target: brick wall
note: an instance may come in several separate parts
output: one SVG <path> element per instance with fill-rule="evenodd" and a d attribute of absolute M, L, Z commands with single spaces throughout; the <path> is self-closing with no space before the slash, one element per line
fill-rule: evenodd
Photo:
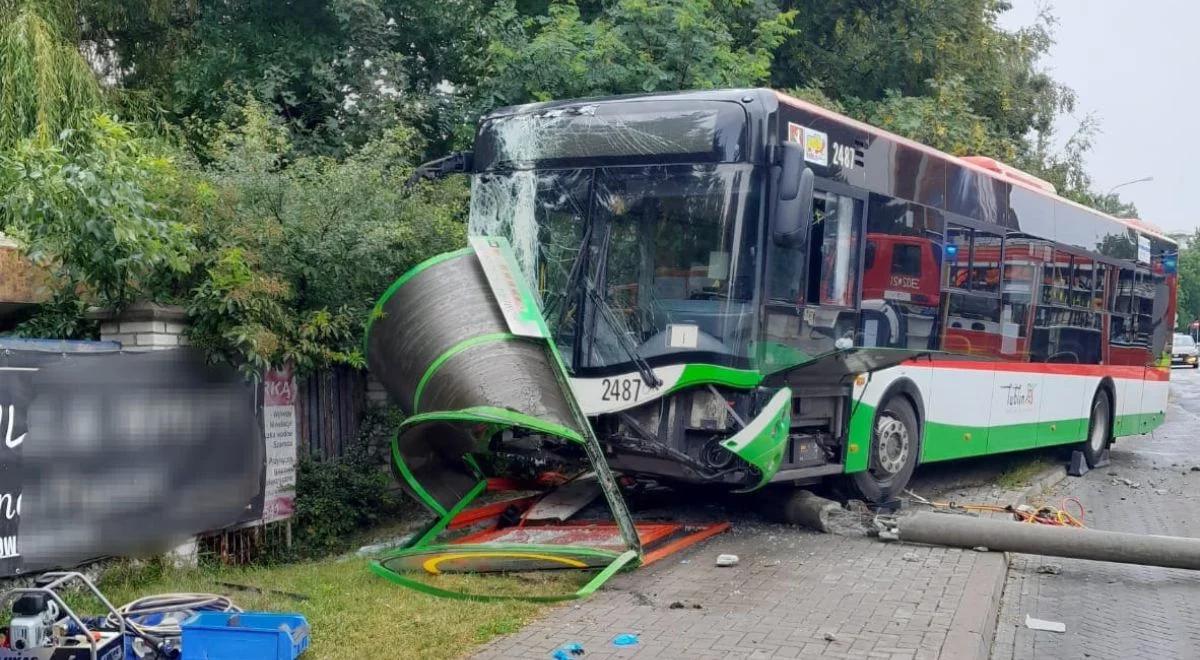
<path fill-rule="evenodd" d="M 47 296 L 46 275 L 21 256 L 13 243 L 0 234 L 0 302 L 23 303 L 37 303 L 45 301 Z"/>
<path fill-rule="evenodd" d="M 147 303 L 136 303 L 127 307 L 118 314 L 105 310 L 93 310 L 91 316 L 100 321 L 101 340 L 115 341 L 121 344 L 124 351 L 163 350 L 187 345 L 186 328 L 186 314 L 182 307 Z"/>

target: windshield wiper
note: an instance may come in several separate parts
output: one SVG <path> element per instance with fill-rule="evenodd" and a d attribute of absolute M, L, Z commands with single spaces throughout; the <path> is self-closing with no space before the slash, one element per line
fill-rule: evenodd
<path fill-rule="evenodd" d="M 590 221 L 586 226 L 576 255 L 572 262 L 562 294 L 555 298 L 552 304 L 547 304 L 546 317 L 549 318 L 556 310 L 560 313 L 555 328 L 561 328 L 571 307 L 564 303 L 575 290 L 577 281 L 583 270 L 583 264 L 586 259 L 586 253 L 589 248 L 592 231 Z M 556 309 L 561 305 L 561 310 Z"/>
<path fill-rule="evenodd" d="M 637 346 L 626 332 L 622 330 L 621 325 L 611 307 L 596 288 L 590 278 L 585 277 L 583 281 L 584 290 L 616 336 L 621 347 L 636 367 L 643 381 L 648 387 L 655 388 L 659 387 L 662 383 L 644 357 L 637 352 Z"/>
<path fill-rule="evenodd" d="M 618 343 L 638 370 L 644 383 L 651 388 L 656 388 L 662 383 L 648 363 L 637 351 L 637 345 L 623 327 L 605 298 L 597 288 L 592 280 L 585 273 L 583 281 L 585 292 L 592 300 L 597 310 L 613 332 L 617 335 Z M 607 258 L 611 246 L 612 228 L 611 222 L 606 227 L 596 258 L 598 279 L 602 282 L 607 281 Z M 590 340 L 594 345 L 595 339 L 595 331 L 593 322 Z"/>

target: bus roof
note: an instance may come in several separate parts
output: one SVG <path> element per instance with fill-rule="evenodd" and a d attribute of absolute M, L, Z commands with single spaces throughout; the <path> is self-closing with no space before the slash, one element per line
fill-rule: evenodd
<path fill-rule="evenodd" d="M 1176 241 L 1167 236 L 1163 230 L 1142 220 L 1118 218 L 1058 195 L 1051 184 L 1031 175 L 989 158 L 980 156 L 958 157 L 911 139 L 903 137 L 885 130 L 778 91 L 773 91 L 780 101 L 819 116 L 840 122 L 859 130 L 917 150 L 982 174 L 993 180 L 998 180 L 1017 185 L 1049 198 L 1056 202 L 1076 207 L 1087 212 L 1174 245 Z M 987 166 L 994 163 L 996 168 Z"/>

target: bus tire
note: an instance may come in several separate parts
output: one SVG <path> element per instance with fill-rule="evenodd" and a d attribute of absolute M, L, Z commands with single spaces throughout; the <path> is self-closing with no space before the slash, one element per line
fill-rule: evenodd
<path fill-rule="evenodd" d="M 848 485 L 854 496 L 865 501 L 881 503 L 894 499 L 903 491 L 913 474 L 918 460 L 920 445 L 920 428 L 915 410 L 907 398 L 901 395 L 893 395 L 878 409 L 872 429 L 868 469 L 849 476 Z"/>
<path fill-rule="evenodd" d="M 1082 445 L 1082 451 L 1089 468 L 1095 468 L 1099 462 L 1105 450 L 1109 447 L 1112 437 L 1113 409 L 1111 396 L 1106 388 L 1100 388 L 1095 395 L 1090 409 L 1088 430 L 1086 438 Z"/>

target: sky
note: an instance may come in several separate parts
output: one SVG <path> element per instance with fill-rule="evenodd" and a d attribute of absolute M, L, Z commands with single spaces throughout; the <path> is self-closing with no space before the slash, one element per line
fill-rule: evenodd
<path fill-rule="evenodd" d="M 1056 44 L 1041 64 L 1054 78 L 1076 91 L 1077 99 L 1074 115 L 1060 117 L 1055 129 L 1060 143 L 1072 134 L 1082 118 L 1091 113 L 1099 122 L 1099 131 L 1086 161 L 1096 189 L 1104 193 L 1121 183 L 1150 176 L 1154 181 L 1131 184 L 1117 190 L 1123 199 L 1135 202 L 1142 219 L 1172 232 L 1190 232 L 1200 225 L 1200 209 L 1192 205 L 1191 195 L 1200 185 L 1200 137 L 1193 120 L 1200 108 L 1200 19 L 1200 2 L 1193 0 L 1010 0 L 1014 8 L 1001 17 L 1002 26 L 1010 30 L 1034 23 L 1041 8 L 1047 6 L 1058 21 L 1054 29 Z"/>

